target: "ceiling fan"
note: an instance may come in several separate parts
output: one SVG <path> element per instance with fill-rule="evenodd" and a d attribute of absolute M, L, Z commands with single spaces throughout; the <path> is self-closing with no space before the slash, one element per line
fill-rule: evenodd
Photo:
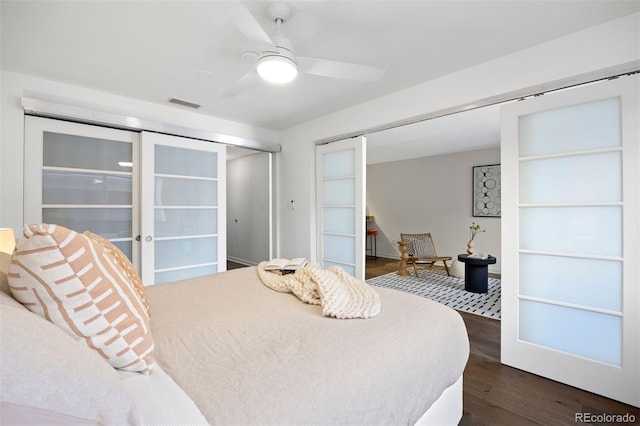
<path fill-rule="evenodd" d="M 269 3 L 267 9 L 268 14 L 275 24 L 275 29 L 270 36 L 242 3 L 233 1 L 220 3 L 230 18 L 247 39 L 257 46 L 262 46 L 264 49 L 248 50 L 242 52 L 242 58 L 247 62 L 255 64 L 255 68 L 241 77 L 222 93 L 221 97 L 233 97 L 239 92 L 258 75 L 267 81 L 280 84 L 289 82 L 296 78 L 299 71 L 308 74 L 340 79 L 371 82 L 380 80 L 385 75 L 385 70 L 367 66 L 344 62 L 315 58 L 304 57 L 295 55 L 292 44 L 282 31 L 282 26 L 292 17 L 292 8 L 288 3 L 279 1 Z"/>

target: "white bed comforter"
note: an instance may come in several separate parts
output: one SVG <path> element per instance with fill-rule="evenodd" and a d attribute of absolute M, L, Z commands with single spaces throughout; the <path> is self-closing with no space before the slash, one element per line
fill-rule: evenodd
<path fill-rule="evenodd" d="M 158 363 L 192 399 L 210 424 L 228 425 L 367 424 L 413 424 L 447 388 L 461 376 L 469 354 L 468 340 L 464 323 L 457 312 L 438 303 L 389 289 L 377 288 L 383 308 L 381 314 L 371 319 L 341 320 L 324 317 L 319 306 L 303 304 L 293 295 L 274 292 L 261 283 L 255 268 L 245 268 L 174 283 L 147 287 L 147 293 L 152 310 L 151 323 L 156 346 L 155 356 Z"/>

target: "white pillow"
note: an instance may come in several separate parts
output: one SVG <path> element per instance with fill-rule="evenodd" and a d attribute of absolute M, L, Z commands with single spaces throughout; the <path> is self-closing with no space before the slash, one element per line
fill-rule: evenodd
<path fill-rule="evenodd" d="M 1 293 L 4 302 L 0 304 L 0 331 L 2 338 L 0 372 L 0 424 L 95 424 L 116 425 L 140 423 L 135 403 L 125 390 L 115 370 L 105 362 L 99 355 L 71 337 L 54 325 L 20 306 L 12 306 L 8 301 L 9 296 Z"/>

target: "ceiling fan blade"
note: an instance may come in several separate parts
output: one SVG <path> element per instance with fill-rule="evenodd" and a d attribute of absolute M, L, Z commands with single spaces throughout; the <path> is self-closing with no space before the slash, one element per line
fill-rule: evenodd
<path fill-rule="evenodd" d="M 257 79 L 257 72 L 253 69 L 246 73 L 234 82 L 219 95 L 222 98 L 230 98 L 235 97 L 239 93 L 250 87 L 253 82 Z"/>
<path fill-rule="evenodd" d="M 234 1 L 225 1 L 219 3 L 220 5 L 238 28 L 246 38 L 252 41 L 273 45 L 271 38 L 249 11 L 243 3 Z"/>
<path fill-rule="evenodd" d="M 298 63 L 301 67 L 302 71 L 309 74 L 348 80 L 373 82 L 382 79 L 386 71 L 382 69 L 378 68 L 355 64 L 343 62 L 321 59 L 296 56 Z"/>

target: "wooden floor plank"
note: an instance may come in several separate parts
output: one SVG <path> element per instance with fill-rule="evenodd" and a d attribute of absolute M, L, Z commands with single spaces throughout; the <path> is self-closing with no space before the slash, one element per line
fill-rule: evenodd
<path fill-rule="evenodd" d="M 462 426 L 475 426 L 484 425 L 488 426 L 499 425 L 515 425 L 522 426 L 539 424 L 519 415 L 518 413 L 499 405 L 492 404 L 474 395 L 469 394 L 466 390 L 463 393 L 463 416 L 459 424 Z"/>

